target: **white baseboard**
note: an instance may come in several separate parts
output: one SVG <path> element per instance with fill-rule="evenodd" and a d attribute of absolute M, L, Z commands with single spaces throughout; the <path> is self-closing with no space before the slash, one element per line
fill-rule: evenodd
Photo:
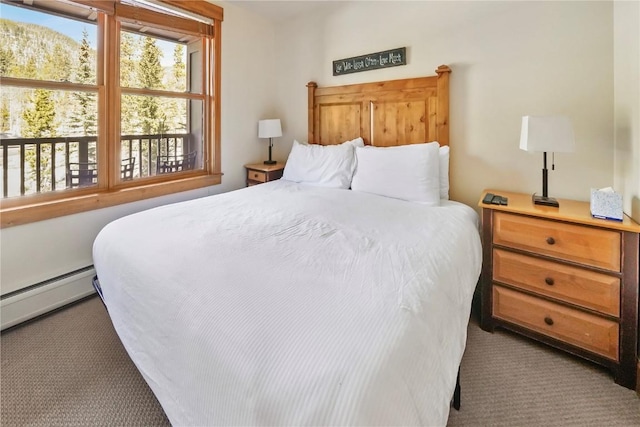
<path fill-rule="evenodd" d="M 2 330 L 33 318 L 92 294 L 96 292 L 92 285 L 92 278 L 96 275 L 95 270 L 91 268 L 72 275 L 13 295 L 3 299 L 0 303 L 0 321 Z"/>

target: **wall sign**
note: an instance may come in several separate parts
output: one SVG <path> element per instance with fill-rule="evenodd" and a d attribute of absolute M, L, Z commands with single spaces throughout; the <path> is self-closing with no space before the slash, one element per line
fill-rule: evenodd
<path fill-rule="evenodd" d="M 406 65 L 406 47 L 403 47 L 394 49 L 348 58 L 333 61 L 333 76 L 383 68 Z"/>

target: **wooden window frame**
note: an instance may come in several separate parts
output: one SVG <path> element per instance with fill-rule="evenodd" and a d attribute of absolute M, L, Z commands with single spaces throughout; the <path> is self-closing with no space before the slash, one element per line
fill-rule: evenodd
<path fill-rule="evenodd" d="M 103 26 L 97 44 L 97 53 L 104 58 L 103 67 L 97 69 L 97 84 L 83 87 L 98 91 L 98 123 L 102 124 L 98 131 L 98 176 L 102 177 L 95 187 L 72 189 L 9 198 L 0 200 L 0 228 L 14 226 L 175 193 L 215 185 L 221 183 L 220 139 L 221 101 L 221 23 L 223 19 L 223 9 L 204 0 L 187 1 L 177 0 L 161 0 L 165 4 L 212 19 L 211 36 L 202 42 L 211 44 L 204 51 L 203 60 L 205 64 L 203 113 L 205 117 L 203 152 L 204 168 L 168 176 L 147 178 L 125 182 L 120 181 L 120 126 L 119 101 L 115 103 L 109 100 L 120 99 L 119 64 L 119 24 L 115 15 L 121 0 L 100 1 L 70 0 L 76 3 L 91 7 L 104 13 L 99 15 L 98 26 Z M 53 89 L 78 90 L 78 85 L 67 83 L 42 81 L 37 86 Z M 16 86 L 35 87 L 31 80 L 0 77 L 0 84 L 9 83 Z M 126 92 L 137 92 L 141 94 L 166 95 L 160 91 L 128 88 Z"/>

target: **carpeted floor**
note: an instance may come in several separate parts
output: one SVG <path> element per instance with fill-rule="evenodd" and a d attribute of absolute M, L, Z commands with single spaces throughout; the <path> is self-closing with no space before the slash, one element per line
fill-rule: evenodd
<path fill-rule="evenodd" d="M 97 296 L 35 321 L 2 333 L 0 340 L 1 363 L 0 378 L 1 426 L 87 426 L 100 425 L 123 426 L 152 426 L 169 424 L 159 404 L 127 355 L 112 327 L 105 309 Z M 507 332 L 497 331 L 493 334 L 481 331 L 473 318 L 469 328 L 468 343 L 461 370 L 462 406 L 460 412 L 452 410 L 448 426 L 640 426 L 640 400 L 634 392 L 616 385 L 608 373 L 594 365 Z"/>

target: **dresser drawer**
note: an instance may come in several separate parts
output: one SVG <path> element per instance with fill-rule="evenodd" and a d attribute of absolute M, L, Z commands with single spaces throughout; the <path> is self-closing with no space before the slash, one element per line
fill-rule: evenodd
<path fill-rule="evenodd" d="M 252 170 L 248 170 L 247 173 L 248 179 L 250 180 L 262 182 L 267 182 L 267 173 L 265 172 L 256 171 Z"/>
<path fill-rule="evenodd" d="M 540 259 L 499 249 L 493 249 L 493 276 L 494 280 L 567 302 L 614 316 L 619 317 L 620 313 L 620 278 L 554 262 Z"/>
<path fill-rule="evenodd" d="M 517 324 L 526 328 L 601 355 L 613 360 L 618 360 L 619 326 L 617 322 L 557 304 L 499 286 L 493 286 L 493 316 L 497 318 Z"/>
<path fill-rule="evenodd" d="M 575 262 L 620 272 L 621 237 L 619 232 L 523 216 L 494 211 L 493 243 Z"/>

